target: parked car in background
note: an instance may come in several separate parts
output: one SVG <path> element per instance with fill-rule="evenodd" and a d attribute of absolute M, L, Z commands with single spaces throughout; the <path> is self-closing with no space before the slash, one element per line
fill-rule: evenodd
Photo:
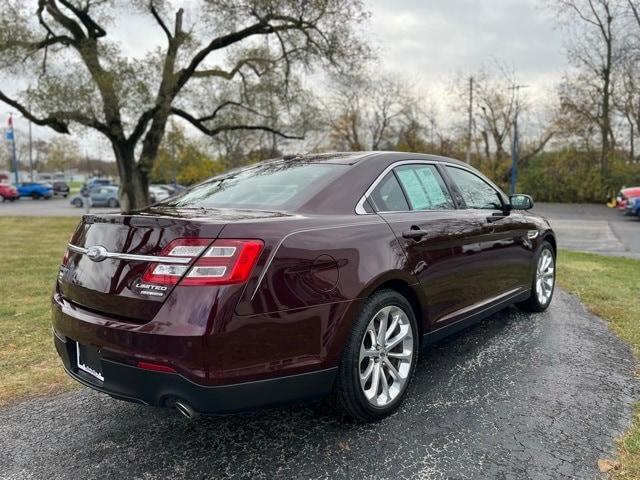
<path fill-rule="evenodd" d="M 181 192 L 187 189 L 186 188 L 186 187 L 182 185 L 178 184 L 163 184 L 161 185 L 157 185 L 161 188 L 164 189 L 169 192 L 170 196 Z"/>
<path fill-rule="evenodd" d="M 8 200 L 9 201 L 13 201 L 20 198 L 18 191 L 13 185 L 6 183 L 0 183 L 0 196 L 3 202 Z"/>
<path fill-rule="evenodd" d="M 166 199 L 171 195 L 168 190 L 159 185 L 149 185 L 149 200 L 151 204 L 162 201 Z"/>
<path fill-rule="evenodd" d="M 631 215 L 640 216 L 640 196 L 632 197 L 627 200 L 624 213 L 627 215 Z"/>
<path fill-rule="evenodd" d="M 70 190 L 69 186 L 66 181 L 62 180 L 57 180 L 53 182 L 53 187 L 54 195 L 61 196 L 66 199 L 69 194 Z"/>
<path fill-rule="evenodd" d="M 549 306 L 554 292 L 556 240 L 548 221 L 531 211 L 533 200 L 525 195 L 508 196 L 477 170 L 462 162 L 436 156 L 391 152 L 302 155 L 261 163 L 212 178 L 164 202 L 133 213 L 84 216 L 69 243 L 55 280 L 52 305 L 54 343 L 68 374 L 82 384 L 112 396 L 145 405 L 173 407 L 189 418 L 201 413 L 218 414 L 312 400 L 332 395 L 343 411 L 359 421 L 375 421 L 398 409 L 414 374 L 421 346 L 430 344 L 514 303 L 526 311 L 542 312 Z"/>
<path fill-rule="evenodd" d="M 114 186 L 112 182 L 108 179 L 104 178 L 93 178 L 88 180 L 85 184 L 90 189 L 95 187 L 104 186 Z"/>
<path fill-rule="evenodd" d="M 115 208 L 119 207 L 118 187 L 114 186 L 97 186 L 99 187 L 90 188 L 88 193 L 91 200 L 91 207 L 104 207 Z M 81 195 L 76 195 L 71 199 L 70 203 L 78 208 L 83 207 L 86 200 L 86 198 Z"/>
<path fill-rule="evenodd" d="M 629 198 L 640 197 L 640 187 L 629 187 L 621 189 L 617 197 L 617 206 L 620 211 L 625 211 L 626 206 Z"/>
<path fill-rule="evenodd" d="M 43 198 L 46 199 L 50 199 L 53 195 L 53 187 L 50 183 L 32 182 L 23 182 L 17 186 L 18 194 L 19 192 L 20 197 L 30 197 L 35 200 Z"/>

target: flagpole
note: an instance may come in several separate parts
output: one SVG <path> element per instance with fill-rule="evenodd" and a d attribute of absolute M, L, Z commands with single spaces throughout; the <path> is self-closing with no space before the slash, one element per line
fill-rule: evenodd
<path fill-rule="evenodd" d="M 9 129 L 7 133 L 7 139 L 11 140 L 12 146 L 12 166 L 14 170 L 15 181 L 16 187 L 19 183 L 19 179 L 17 163 L 16 155 L 16 151 L 15 130 L 13 124 L 12 116 L 10 113 L 9 118 Z"/>

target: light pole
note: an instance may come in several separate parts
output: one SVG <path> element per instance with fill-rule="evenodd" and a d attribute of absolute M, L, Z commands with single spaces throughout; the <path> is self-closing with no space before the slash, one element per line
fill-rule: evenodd
<path fill-rule="evenodd" d="M 28 124 L 29 146 L 29 155 L 30 177 L 30 182 L 34 182 L 33 166 L 32 141 L 32 123 L 30 119 L 28 119 Z"/>
<path fill-rule="evenodd" d="M 470 161 L 472 142 L 472 137 L 473 115 L 473 99 L 474 79 L 472 75 L 469 79 L 469 96 L 468 119 L 468 132 L 466 158 L 466 163 L 470 165 Z"/>
<path fill-rule="evenodd" d="M 515 110 L 513 124 L 513 138 L 511 151 L 512 163 L 510 181 L 510 194 L 514 194 L 517 180 L 519 153 L 519 142 L 518 119 L 520 106 L 519 105 L 519 93 L 521 88 L 527 88 L 529 85 L 515 85 L 509 88 L 515 91 Z"/>

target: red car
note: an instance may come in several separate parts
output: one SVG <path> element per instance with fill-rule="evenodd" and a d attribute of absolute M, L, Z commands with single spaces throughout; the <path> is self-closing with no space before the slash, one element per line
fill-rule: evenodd
<path fill-rule="evenodd" d="M 7 200 L 12 201 L 21 198 L 16 188 L 9 184 L 4 183 L 0 183 L 0 196 L 3 202 Z"/>
<path fill-rule="evenodd" d="M 186 416 L 225 413 L 333 396 L 344 412 L 361 421 L 376 421 L 398 408 L 413 375 L 420 348 L 514 303 L 528 311 L 543 311 L 550 303 L 554 290 L 556 241 L 548 222 L 529 210 L 534 204 L 527 195 L 505 196 L 491 181 L 464 163 L 436 156 L 389 152 L 296 156 L 263 163 L 223 174 L 142 211 L 108 215 L 85 215 L 71 239 L 61 265 L 52 300 L 55 345 L 69 375 L 85 385 L 117 398 L 147 405 L 174 407 Z"/>
<path fill-rule="evenodd" d="M 626 188 L 623 188 L 620 192 L 617 197 L 617 208 L 622 211 L 625 211 L 627 204 L 629 199 L 637 197 L 640 197 L 640 187 L 630 187 Z"/>

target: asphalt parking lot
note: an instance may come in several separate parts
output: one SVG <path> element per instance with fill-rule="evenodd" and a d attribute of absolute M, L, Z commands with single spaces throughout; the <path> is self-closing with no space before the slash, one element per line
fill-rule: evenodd
<path fill-rule="evenodd" d="M 608 208 L 603 205 L 579 204 L 536 203 L 533 211 L 548 218 L 557 235 L 560 248 L 604 254 L 640 258 L 640 217 L 625 216 L 616 210 Z"/>
<path fill-rule="evenodd" d="M 42 199 L 36 200 L 29 198 L 22 198 L 13 202 L 0 202 L 0 216 L 75 216 L 79 217 L 86 213 L 85 208 L 78 208 L 70 204 L 69 198 L 54 198 L 47 200 Z M 90 213 L 110 213 L 118 210 L 106 208 L 92 208 Z"/>
<path fill-rule="evenodd" d="M 559 290 L 548 312 L 528 316 L 512 308 L 428 349 L 422 358 L 409 397 L 399 412 L 375 425 L 357 425 L 338 418 L 324 404 L 265 411 L 247 415 L 202 418 L 190 422 L 174 411 L 146 408 L 117 401 L 84 388 L 61 396 L 29 402 L 0 411 L 0 479 L 60 478 L 203 479 L 228 478 L 320 478 L 533 479 L 600 479 L 596 460 L 614 455 L 614 439 L 626 430 L 640 389 L 634 374 L 634 361 L 630 350 L 609 329 L 604 321 L 589 314 L 575 298 Z"/>

